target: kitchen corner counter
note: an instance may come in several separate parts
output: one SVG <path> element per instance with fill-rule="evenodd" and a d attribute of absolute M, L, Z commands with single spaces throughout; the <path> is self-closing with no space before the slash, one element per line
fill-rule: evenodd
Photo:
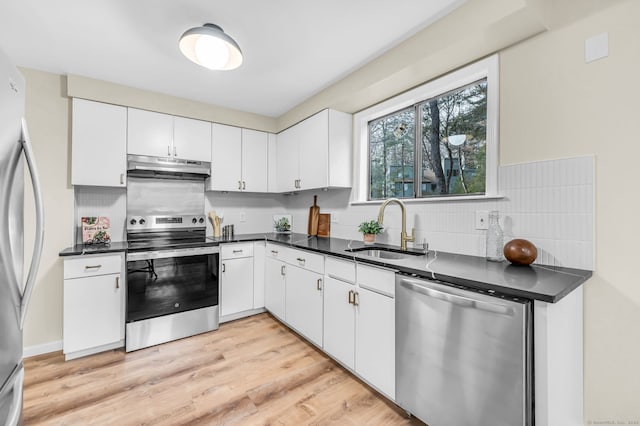
<path fill-rule="evenodd" d="M 108 244 L 97 244 L 93 245 L 77 244 L 66 248 L 58 253 L 60 257 L 84 255 L 103 254 L 107 253 L 126 252 L 128 246 L 126 241 L 119 241 L 117 242 L 112 242 Z"/>
<path fill-rule="evenodd" d="M 506 261 L 498 262 L 491 262 L 482 257 L 432 251 L 426 255 L 397 260 L 380 259 L 345 251 L 350 248 L 360 248 L 366 246 L 360 241 L 335 238 L 311 237 L 304 234 L 287 234 L 268 233 L 237 235 L 231 240 L 215 239 L 221 242 L 235 242 L 264 240 L 289 246 L 353 260 L 359 262 L 391 268 L 403 273 L 410 274 L 492 294 L 530 299 L 553 303 L 557 302 L 589 279 L 593 275 L 591 271 L 561 267 L 541 265 L 521 266 L 513 265 Z M 382 243 L 368 248 L 385 247 Z"/>

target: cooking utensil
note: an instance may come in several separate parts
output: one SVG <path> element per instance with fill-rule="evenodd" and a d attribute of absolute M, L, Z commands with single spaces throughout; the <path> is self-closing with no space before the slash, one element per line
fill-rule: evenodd
<path fill-rule="evenodd" d="M 314 204 L 310 208 L 309 212 L 308 231 L 308 235 L 313 236 L 318 235 L 318 228 L 320 212 L 320 208 L 317 204 L 317 195 L 314 195 Z"/>
<path fill-rule="evenodd" d="M 319 217 L 317 236 L 322 237 L 329 237 L 330 235 L 330 230 L 331 214 L 325 213 L 327 214 L 320 214 Z"/>

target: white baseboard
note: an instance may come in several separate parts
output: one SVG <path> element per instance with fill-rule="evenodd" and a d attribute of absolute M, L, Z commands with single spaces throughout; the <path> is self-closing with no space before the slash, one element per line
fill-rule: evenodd
<path fill-rule="evenodd" d="M 23 357 L 25 358 L 43 354 L 63 350 L 63 340 L 58 340 L 60 341 L 55 341 L 42 344 L 25 347 L 23 349 Z"/>

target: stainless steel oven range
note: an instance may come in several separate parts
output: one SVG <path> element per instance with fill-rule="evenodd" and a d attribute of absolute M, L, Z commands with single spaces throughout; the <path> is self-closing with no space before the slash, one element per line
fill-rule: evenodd
<path fill-rule="evenodd" d="M 127 219 L 127 231 L 128 249 L 127 258 L 126 351 L 131 351 L 205 332 L 218 328 L 219 316 L 218 271 L 219 247 L 206 245 L 206 228 L 204 216 L 176 216 L 132 216 Z"/>

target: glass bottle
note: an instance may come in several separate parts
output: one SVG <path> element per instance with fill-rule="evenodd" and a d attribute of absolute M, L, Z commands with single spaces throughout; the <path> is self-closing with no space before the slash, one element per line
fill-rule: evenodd
<path fill-rule="evenodd" d="M 504 237 L 502 228 L 500 227 L 499 218 L 499 211 L 491 211 L 488 216 L 489 222 L 486 237 L 486 256 L 487 260 L 499 262 L 504 260 L 503 248 L 504 246 Z"/>

